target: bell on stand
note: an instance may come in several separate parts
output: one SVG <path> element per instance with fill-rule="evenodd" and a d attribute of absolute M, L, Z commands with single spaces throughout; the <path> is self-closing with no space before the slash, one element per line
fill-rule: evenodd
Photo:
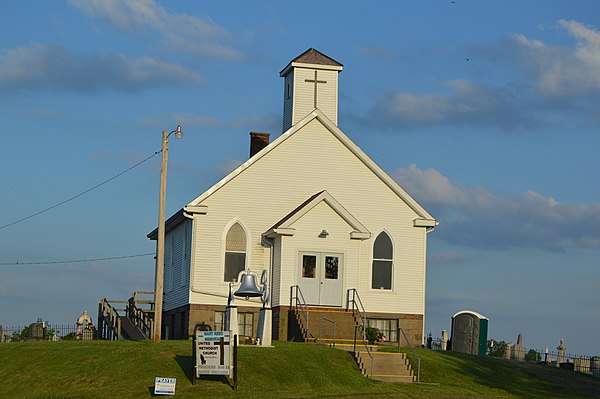
<path fill-rule="evenodd" d="M 260 290 L 257 284 L 257 275 L 253 272 L 247 271 L 240 272 L 241 277 L 240 284 L 240 288 L 232 294 L 237 297 L 243 297 L 247 300 L 251 297 L 261 297 L 263 294 L 262 290 Z"/>

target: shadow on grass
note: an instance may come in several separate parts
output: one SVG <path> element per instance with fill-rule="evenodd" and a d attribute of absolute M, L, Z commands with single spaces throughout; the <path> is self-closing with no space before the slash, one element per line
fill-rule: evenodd
<path fill-rule="evenodd" d="M 175 358 L 176 361 L 181 368 L 189 382 L 192 383 L 193 381 L 194 366 L 195 366 L 193 362 L 193 356 L 188 356 L 176 355 Z"/>
<path fill-rule="evenodd" d="M 193 384 L 193 375 L 195 371 L 194 369 L 193 356 L 188 356 L 176 355 L 175 359 L 178 364 L 191 384 Z M 227 376 L 219 375 L 202 375 L 196 379 L 198 381 L 219 381 L 229 386 L 233 389 L 233 383 L 228 380 Z"/>
<path fill-rule="evenodd" d="M 600 397 L 600 381 L 596 381 L 593 377 L 550 367 L 543 365 L 526 364 L 503 359 L 480 358 L 475 356 L 453 353 L 444 353 L 448 361 L 447 366 L 456 368 L 462 374 L 471 376 L 476 383 L 504 391 L 513 395 L 530 398 L 565 397 Z"/>

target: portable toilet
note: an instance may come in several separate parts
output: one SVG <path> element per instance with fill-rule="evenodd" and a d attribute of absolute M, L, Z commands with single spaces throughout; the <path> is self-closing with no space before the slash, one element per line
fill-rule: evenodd
<path fill-rule="evenodd" d="M 451 350 L 454 351 L 474 355 L 485 356 L 487 349 L 488 319 L 482 315 L 476 312 L 468 310 L 463 310 L 455 314 L 452 318 L 451 345 Z"/>

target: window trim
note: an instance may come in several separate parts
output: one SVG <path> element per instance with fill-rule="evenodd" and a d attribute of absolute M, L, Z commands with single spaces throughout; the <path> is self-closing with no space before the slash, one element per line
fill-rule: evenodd
<path fill-rule="evenodd" d="M 367 318 L 367 327 L 374 327 L 373 324 L 377 324 L 377 322 L 382 322 L 389 323 L 389 330 L 382 331 L 386 337 L 387 342 L 398 342 L 398 327 L 400 324 L 400 320 L 397 318 Z M 396 328 L 394 331 L 391 325 L 395 323 Z M 394 336 L 395 339 L 391 339 L 393 334 Z M 374 328 L 379 328 L 378 326 Z"/>
<path fill-rule="evenodd" d="M 227 235 L 232 227 L 237 223 L 241 226 L 244 232 L 246 240 L 245 259 L 244 270 L 249 270 L 250 260 L 250 236 L 249 231 L 246 227 L 244 223 L 238 218 L 233 218 L 225 227 L 222 237 L 221 241 L 222 245 L 221 254 L 221 285 L 229 285 L 230 281 L 225 281 L 225 267 L 227 248 Z M 237 251 L 228 251 L 235 253 L 242 253 Z"/>
<path fill-rule="evenodd" d="M 396 245 L 394 241 L 393 237 L 386 229 L 382 229 L 379 233 L 375 235 L 373 241 L 371 245 L 371 249 L 370 272 L 369 287 L 370 291 L 384 293 L 393 293 L 395 290 L 395 283 L 394 285 L 395 278 L 396 264 L 395 260 L 396 256 L 396 250 L 395 252 Z M 391 259 L 375 258 L 375 243 L 380 236 L 380 235 L 384 233 L 387 235 L 391 242 L 392 248 L 391 270 L 390 285 L 390 289 L 382 288 L 373 288 L 373 269 L 375 261 L 384 261 L 389 262 Z"/>

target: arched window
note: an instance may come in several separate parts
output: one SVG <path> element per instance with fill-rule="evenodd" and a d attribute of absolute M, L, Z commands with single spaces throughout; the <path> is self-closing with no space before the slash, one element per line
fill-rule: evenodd
<path fill-rule="evenodd" d="M 372 279 L 372 289 L 378 289 L 391 290 L 392 286 L 393 253 L 393 245 L 390 237 L 386 232 L 382 232 L 377 237 L 374 243 L 373 252 Z"/>
<path fill-rule="evenodd" d="M 225 254 L 224 281 L 231 282 L 237 279 L 239 272 L 245 269 L 246 261 L 246 235 L 244 229 L 239 223 L 235 223 L 229 230 L 226 237 Z"/>

